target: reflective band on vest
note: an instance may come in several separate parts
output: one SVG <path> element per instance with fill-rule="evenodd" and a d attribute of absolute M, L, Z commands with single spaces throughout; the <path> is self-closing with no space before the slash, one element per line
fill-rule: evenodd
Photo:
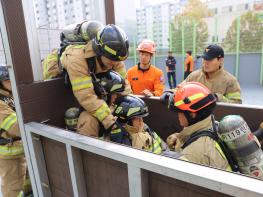
<path fill-rule="evenodd" d="M 206 96 L 202 93 L 197 93 L 199 94 L 195 94 L 193 95 L 188 97 L 189 100 L 191 101 L 201 98 L 205 97 Z M 177 107 L 183 104 L 185 104 L 183 100 L 180 100 L 174 103 L 176 104 L 173 104 Z"/>
<path fill-rule="evenodd" d="M 73 48 L 77 49 L 81 49 L 85 47 L 85 45 L 74 45 Z"/>
<path fill-rule="evenodd" d="M 106 103 L 104 103 L 95 111 L 96 112 L 92 114 L 101 122 L 110 114 L 111 114 L 111 113 L 110 109 Z"/>
<path fill-rule="evenodd" d="M 15 124 L 17 120 L 16 113 L 11 113 L 9 116 L 4 119 L 0 126 L 0 128 L 6 131 L 7 131 Z"/>
<path fill-rule="evenodd" d="M 78 118 L 74 119 L 65 119 L 66 124 L 72 126 L 72 125 L 76 125 L 78 121 Z"/>
<path fill-rule="evenodd" d="M 92 78 L 89 76 L 87 76 L 82 78 L 78 78 L 76 79 L 71 81 L 73 91 L 77 91 L 82 89 L 89 88 L 93 87 Z"/>
<path fill-rule="evenodd" d="M 225 97 L 229 99 L 235 99 L 240 100 L 241 98 L 241 96 L 240 92 L 234 92 L 232 93 L 227 93 Z"/>
<path fill-rule="evenodd" d="M 23 146 L 21 145 L 16 145 L 18 146 L 12 145 L 8 146 L 0 146 L 0 155 L 5 156 L 15 156 L 20 155 L 24 153 Z"/>
<path fill-rule="evenodd" d="M 228 160 L 227 159 L 219 144 L 216 142 L 215 145 L 215 147 L 218 151 L 224 160 Z M 228 164 L 227 168 L 225 169 L 228 171 L 232 171 L 232 169 L 230 165 Z"/>
<path fill-rule="evenodd" d="M 104 48 L 106 51 L 113 55 L 116 55 L 117 53 L 117 52 L 106 45 L 105 44 Z"/>
<path fill-rule="evenodd" d="M 24 192 L 22 191 L 21 190 L 17 196 L 18 197 L 23 197 L 24 196 Z"/>
<path fill-rule="evenodd" d="M 162 149 L 161 144 L 162 142 L 159 136 L 155 133 L 154 134 L 153 140 L 153 144 L 154 145 L 150 146 L 149 150 L 156 154 L 158 154 L 162 153 Z"/>
<path fill-rule="evenodd" d="M 110 133 L 112 134 L 116 134 L 121 133 L 121 129 L 117 128 L 119 129 L 112 130 Z"/>

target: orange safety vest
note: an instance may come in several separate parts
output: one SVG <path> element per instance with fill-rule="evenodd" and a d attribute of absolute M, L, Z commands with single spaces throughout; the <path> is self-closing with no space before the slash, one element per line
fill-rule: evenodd
<path fill-rule="evenodd" d="M 194 67 L 194 61 L 192 56 L 188 56 L 185 60 L 185 71 L 188 71 L 192 72 Z"/>
<path fill-rule="evenodd" d="M 146 89 L 147 89 L 152 92 L 155 96 L 161 96 L 163 92 L 164 88 L 164 79 L 162 70 L 161 70 L 156 67 L 152 65 L 150 67 L 148 70 L 144 70 L 140 69 L 138 65 L 135 65 L 127 71 L 127 78 L 130 83 L 132 89 L 134 94 L 138 94 L 139 95 Z"/>

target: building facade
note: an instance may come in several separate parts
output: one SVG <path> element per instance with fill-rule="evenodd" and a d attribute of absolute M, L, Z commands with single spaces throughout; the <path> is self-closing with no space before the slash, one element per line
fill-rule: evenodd
<path fill-rule="evenodd" d="M 137 41 L 139 42 L 142 40 L 146 38 L 151 39 L 155 41 L 157 45 L 157 48 L 161 48 L 165 49 L 169 48 L 169 30 L 171 21 L 172 21 L 176 14 L 180 13 L 182 8 L 186 1 L 184 0 L 173 0 L 175 1 L 170 1 L 165 3 L 154 5 L 148 5 L 142 8 L 136 10 L 137 28 Z"/>
<path fill-rule="evenodd" d="M 207 1 L 206 4 L 210 10 L 211 10 L 214 15 L 211 17 L 204 18 L 204 19 L 207 24 L 209 37 L 208 39 L 208 43 L 222 43 L 224 40 L 227 34 L 227 32 L 234 20 L 239 16 L 240 16 L 249 11 L 254 11 L 259 13 L 263 13 L 263 0 L 235 0 L 231 1 L 227 0 L 210 0 L 212 1 Z"/>
<path fill-rule="evenodd" d="M 175 0 L 173 1 L 169 1 L 165 3 L 154 5 L 149 5 L 149 3 L 143 3 L 144 7 L 136 10 L 137 26 L 137 38 L 138 42 L 145 38 L 153 39 L 157 43 L 157 47 L 160 48 L 165 49 L 169 48 L 169 28 L 170 24 L 176 15 L 181 13 L 185 4 L 189 1 L 187 0 Z M 233 1 L 225 0 L 206 0 L 208 1 L 203 1 L 214 15 L 210 17 L 204 18 L 204 20 L 207 24 L 209 36 L 207 42 L 210 43 L 221 43 L 223 42 L 229 28 L 234 20 L 239 16 L 243 14 L 248 11 L 255 11 L 262 14 L 260 15 L 263 19 L 263 0 L 231 0 Z"/>
<path fill-rule="evenodd" d="M 59 29 L 63 28 L 69 24 L 76 23 L 84 19 L 95 19 L 105 23 L 104 2 L 103 0 L 34 0 L 35 14 L 37 27 L 46 27 L 54 29 L 56 28 Z"/>
<path fill-rule="evenodd" d="M 60 43 L 60 33 L 64 27 L 70 24 L 77 23 L 86 19 L 95 19 L 100 21 L 105 24 L 104 1 L 102 0 L 34 0 L 34 9 L 35 13 L 36 25 L 38 29 L 38 37 L 40 49 L 41 59 L 45 58 L 52 50 L 59 47 Z"/>

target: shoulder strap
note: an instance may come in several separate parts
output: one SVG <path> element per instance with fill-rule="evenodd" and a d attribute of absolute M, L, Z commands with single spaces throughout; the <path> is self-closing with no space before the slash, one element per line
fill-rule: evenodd
<path fill-rule="evenodd" d="M 153 129 L 149 127 L 145 122 L 144 125 L 144 130 L 149 133 L 152 138 L 154 138 L 154 133 Z"/>
<path fill-rule="evenodd" d="M 218 137 L 217 133 L 211 130 L 206 130 L 192 134 L 188 140 L 186 141 L 182 147 L 182 149 L 186 148 L 188 146 L 192 143 L 197 140 L 201 137 L 202 137 L 206 136 L 211 138 L 218 143 L 223 152 L 225 156 L 228 161 L 229 165 L 230 165 L 232 170 L 236 172 L 240 170 L 239 169 L 236 161 L 231 153 L 228 148 L 226 144 Z"/>
<path fill-rule="evenodd" d="M 188 146 L 192 143 L 197 140 L 201 137 L 202 137 L 206 136 L 211 138 L 216 141 L 218 141 L 218 136 L 215 134 L 210 130 L 205 130 L 200 132 L 194 133 L 192 134 L 187 141 L 183 144 L 182 149 L 186 148 Z"/>
<path fill-rule="evenodd" d="M 90 76 L 91 76 L 94 87 L 94 90 L 98 97 L 99 96 L 103 96 L 107 95 L 107 93 L 103 86 L 99 82 L 95 74 L 96 66 L 96 61 L 95 57 L 89 57 L 91 58 L 86 58 L 87 66 L 88 64 L 88 69 Z"/>
<path fill-rule="evenodd" d="M 94 74 L 95 76 L 96 65 L 96 61 L 95 57 L 89 57 L 91 58 L 86 58 L 86 61 L 88 66 L 89 72 Z"/>

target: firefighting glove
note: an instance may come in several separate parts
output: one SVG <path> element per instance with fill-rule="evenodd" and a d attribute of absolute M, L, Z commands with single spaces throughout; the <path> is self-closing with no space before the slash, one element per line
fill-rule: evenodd
<path fill-rule="evenodd" d="M 172 95 L 175 93 L 171 90 L 167 90 L 165 91 L 164 91 L 160 98 L 160 99 L 163 104 L 167 104 L 166 103 L 171 95 Z"/>
<path fill-rule="evenodd" d="M 166 141 L 168 146 L 169 146 L 170 150 L 174 150 L 175 148 L 177 137 L 178 133 L 173 133 L 175 134 L 171 134 L 170 137 L 169 135 Z"/>
<path fill-rule="evenodd" d="M 128 132 L 126 131 L 118 121 L 117 121 L 109 128 L 110 136 L 110 140 L 114 142 L 127 145 L 131 145 L 129 138 Z"/>

